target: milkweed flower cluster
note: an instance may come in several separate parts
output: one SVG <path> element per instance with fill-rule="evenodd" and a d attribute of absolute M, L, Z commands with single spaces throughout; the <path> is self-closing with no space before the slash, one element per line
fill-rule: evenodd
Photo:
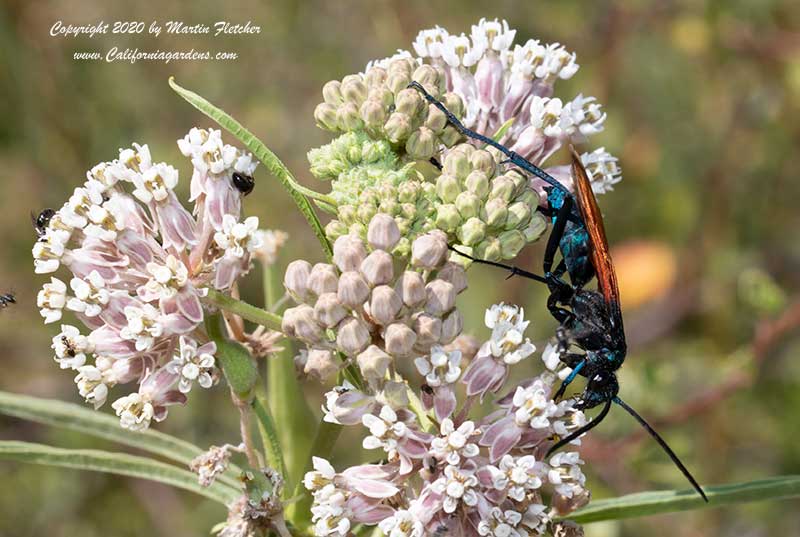
<path fill-rule="evenodd" d="M 55 359 L 63 369 L 73 369 L 80 394 L 97 408 L 104 404 L 112 386 L 137 382 L 137 390 L 117 399 L 112 405 L 124 427 L 137 430 L 147 428 L 152 420 L 164 420 L 169 405 L 184 403 L 188 392 L 196 385 L 208 389 L 219 377 L 215 359 L 216 346 L 203 331 L 204 307 L 201 301 L 208 287 L 225 290 L 250 268 L 252 255 L 262 255 L 263 237 L 257 232 L 258 219 L 252 216 L 240 222 L 241 194 L 230 180 L 234 172 L 252 175 L 256 165 L 251 155 L 222 142 L 220 131 L 194 129 L 178 142 L 181 152 L 191 160 L 193 169 L 190 188 L 193 211 L 185 209 L 175 193 L 179 171 L 167 163 L 153 162 L 148 145 L 133 144 L 133 148 L 121 149 L 117 160 L 98 164 L 87 173 L 87 179 L 53 215 L 32 249 L 36 273 L 53 273 L 63 266 L 72 274 L 68 284 L 53 275 L 38 294 L 38 304 L 46 324 L 60 321 L 64 312 L 69 312 L 85 326 L 86 332 L 71 324 L 61 324 L 61 332 L 52 339 Z"/>
<path fill-rule="evenodd" d="M 543 181 L 509 168 L 497 150 L 474 150 L 480 144 L 470 139 L 466 143 L 441 112 L 407 84 L 416 80 L 469 128 L 499 141 L 572 188 L 569 165 L 545 166 L 549 158 L 567 143 L 582 143 L 602 130 L 606 116 L 594 98 L 578 95 L 568 102 L 553 96 L 555 81 L 570 78 L 579 70 L 574 55 L 558 44 L 543 44 L 536 40 L 514 45 L 515 33 L 506 22 L 481 20 L 468 35 L 454 35 L 439 27 L 421 32 L 412 45 L 416 54 L 404 51 L 384 60 L 369 63 L 365 72 L 327 83 L 323 90 L 323 100 L 314 113 L 319 126 L 341 135 L 329 144 L 309 152 L 312 174 L 331 183 L 331 194 L 336 206 L 322 205 L 336 217 L 325 228 L 331 241 L 353 232 L 365 238 L 366 226 L 377 211 L 393 216 L 405 238 L 397 247 L 396 255 L 408 255 L 408 241 L 435 228 L 446 232 L 449 243 L 485 260 L 513 259 L 525 245 L 540 238 L 547 224 L 535 207 L 546 200 Z M 607 192 L 622 179 L 617 160 L 601 148 L 581 155 L 596 194 Z"/>
<path fill-rule="evenodd" d="M 589 501 L 579 453 L 573 449 L 544 458 L 553 442 L 587 423 L 583 413 L 574 407 L 574 401 L 556 402 L 551 398 L 559 378 L 555 346 L 548 346 L 543 356 L 547 361 L 543 372 L 512 387 L 506 395 L 498 395 L 495 412 L 475 421 L 467 419 L 471 403 L 489 393 L 498 394 L 507 386 L 508 368 L 532 356 L 536 347 L 523 335 L 528 325 L 521 309 L 500 303 L 486 311 L 486 326 L 493 331 L 474 359 L 465 364 L 459 351 L 436 346 L 413 361 L 423 379 L 419 394 L 424 409 L 413 409 L 407 398 L 385 397 L 371 383 L 360 390 L 348 382 L 329 392 L 324 410 L 329 421 L 364 428 L 363 448 L 382 451 L 385 463 L 354 466 L 339 473 L 324 459 L 314 458 L 314 471 L 307 473 L 303 482 L 314 498 L 313 512 L 314 534 L 347 536 L 356 524 L 377 525 L 386 536 L 463 535 L 486 536 L 534 536 L 553 530 L 553 517 L 566 515 Z M 460 411 L 457 385 L 467 385 Z M 391 378 L 384 368 L 385 379 Z"/>

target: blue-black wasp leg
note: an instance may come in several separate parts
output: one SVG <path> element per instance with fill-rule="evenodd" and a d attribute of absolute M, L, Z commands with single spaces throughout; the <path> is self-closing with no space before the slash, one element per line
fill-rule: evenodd
<path fill-rule="evenodd" d="M 572 208 L 573 199 L 570 195 L 564 198 L 562 204 L 557 213 L 545 250 L 543 264 L 543 269 L 546 276 L 550 274 L 556 252 L 557 252 L 567 224 L 568 218 Z"/>
<path fill-rule="evenodd" d="M 478 264 L 482 264 L 508 270 L 510 273 L 509 277 L 516 275 L 543 283 L 548 283 L 548 280 L 542 276 L 536 274 L 514 266 L 487 260 L 480 259 L 465 253 L 452 246 L 448 245 L 448 249 Z"/>
<path fill-rule="evenodd" d="M 667 454 L 672 461 L 678 468 L 704 500 L 707 504 L 709 500 L 699 484 L 662 437 L 631 407 L 618 397 L 614 397 L 613 401 L 627 411 L 654 439 Z"/>
<path fill-rule="evenodd" d="M 520 155 L 492 139 L 476 132 L 464 126 L 456 116 L 449 111 L 441 102 L 428 93 L 422 85 L 415 81 L 413 81 L 407 86 L 420 92 L 426 100 L 445 114 L 449 123 L 453 125 L 461 134 L 486 144 L 496 149 L 508 157 L 511 162 L 526 171 L 538 177 L 555 188 L 569 194 L 568 190 L 554 178 L 540 168 L 536 166 Z"/>
<path fill-rule="evenodd" d="M 435 157 L 431 157 L 428 161 L 441 172 L 443 168 L 442 165 Z"/>
<path fill-rule="evenodd" d="M 566 437 L 561 439 L 548 450 L 546 457 L 550 457 L 551 454 L 600 424 L 609 412 L 611 406 L 612 400 L 608 399 L 605 403 L 605 405 L 597 416 L 585 425 L 572 433 Z"/>
<path fill-rule="evenodd" d="M 556 401 L 560 400 L 569 384 L 580 374 L 584 376 L 586 375 L 585 367 L 587 363 L 587 357 L 583 354 L 570 353 L 566 354 L 561 354 L 559 357 L 560 361 L 573 370 L 569 374 L 563 381 L 553 398 Z"/>

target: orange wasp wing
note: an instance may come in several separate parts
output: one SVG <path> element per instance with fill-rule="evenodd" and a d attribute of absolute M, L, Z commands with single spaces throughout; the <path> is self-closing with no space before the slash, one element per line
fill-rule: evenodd
<path fill-rule="evenodd" d="M 572 157 L 572 173 L 575 186 L 575 194 L 580 212 L 590 239 L 592 261 L 595 269 L 599 289 L 608 304 L 619 313 L 619 307 L 620 299 L 617 278 L 610 254 L 601 213 L 592 189 L 588 174 L 581 160 L 574 147 L 570 146 L 570 150 Z M 621 312 L 618 318 L 621 319 Z"/>

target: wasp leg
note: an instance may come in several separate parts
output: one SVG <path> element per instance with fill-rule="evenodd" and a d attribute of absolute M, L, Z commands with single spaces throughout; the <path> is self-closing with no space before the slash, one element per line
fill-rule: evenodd
<path fill-rule="evenodd" d="M 568 436 L 560 440 L 549 449 L 546 455 L 547 458 L 554 452 L 582 435 L 598 425 L 605 418 L 609 411 L 613 400 L 609 399 L 598 415 L 588 423 Z"/>
<path fill-rule="evenodd" d="M 534 165 L 520 155 L 492 139 L 467 128 L 439 101 L 427 92 L 422 85 L 415 81 L 413 81 L 407 86 L 420 92 L 426 100 L 440 110 L 447 118 L 448 122 L 454 126 L 461 134 L 495 148 L 507 157 L 509 161 L 526 171 L 538 177 L 554 187 L 568 194 L 568 190 L 555 179 L 540 168 Z"/>
<path fill-rule="evenodd" d="M 552 267 L 555 255 L 558 249 L 565 230 L 568 219 L 572 206 L 572 196 L 564 197 L 563 204 L 559 209 L 555 219 L 551 233 L 546 246 L 543 263 L 543 268 L 546 276 L 550 274 Z"/>
<path fill-rule="evenodd" d="M 563 363 L 572 369 L 568 376 L 563 380 L 553 399 L 556 401 L 560 400 L 563 396 L 567 387 L 569 386 L 578 375 L 586 376 L 587 372 L 585 368 L 587 361 L 586 355 L 571 353 L 558 357 Z"/>

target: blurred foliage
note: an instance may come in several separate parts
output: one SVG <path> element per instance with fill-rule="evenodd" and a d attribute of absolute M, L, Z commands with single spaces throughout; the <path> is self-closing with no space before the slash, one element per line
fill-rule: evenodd
<path fill-rule="evenodd" d="M 625 180 L 601 201 L 610 241 L 627 266 L 620 269 L 631 350 L 621 376 L 624 398 L 657 423 L 697 396 L 735 376 L 747 375 L 739 389 L 673 424 L 664 424 L 662 433 L 703 483 L 722 483 L 800 471 L 797 411 L 800 407 L 800 361 L 790 359 L 800 348 L 792 324 L 765 345 L 756 336 L 798 298 L 800 286 L 800 219 L 796 156 L 800 141 L 800 10 L 795 0 L 528 2 L 497 0 L 491 4 L 460 1 L 299 2 L 280 0 L 193 3 L 6 0 L 0 10 L 0 145 L 0 226 L 5 229 L 0 282 L 18 295 L 18 305 L 0 313 L 0 349 L 6 373 L 0 379 L 0 389 L 79 401 L 69 373 L 58 370 L 50 357 L 49 341 L 57 329 L 42 326 L 34 301 L 43 279 L 32 274 L 29 211 L 60 204 L 94 163 L 116 157 L 117 149 L 136 141 L 149 144 L 155 158 L 181 166 L 186 194 L 188 166 L 174 144 L 191 126 L 211 124 L 167 87 L 169 75 L 221 106 L 263 139 L 305 185 L 313 185 L 304 154 L 330 138 L 312 122 L 323 82 L 362 70 L 367 61 L 409 47 L 418 30 L 438 24 L 453 32 L 465 31 L 482 16 L 504 18 L 518 30 L 517 42 L 531 37 L 562 43 L 579 54 L 579 75 L 556 88 L 561 97 L 580 92 L 596 96 L 609 114 L 606 132 L 596 141 L 621 159 Z M 4 463 L 0 465 L 0 535 L 203 535 L 225 513 L 190 494 L 129 479 Z M 587 444 L 591 487 L 597 497 L 684 485 L 682 478 L 654 444 L 639 437 L 634 423 L 621 413 L 614 413 Z M 797 532 L 800 514 L 785 504 L 771 503 L 601 524 L 586 528 L 589 536 L 667 535 L 779 535 Z M 51 38 L 49 28 L 59 18 L 69 23 L 118 20 L 251 21 L 264 27 L 260 36 Z M 483 309 L 498 300 L 519 302 L 533 318 L 534 336 L 542 344 L 555 328 L 544 307 L 545 291 L 531 283 L 479 267 L 471 271 L 471 288 L 461 300 L 469 328 L 481 335 Z M 279 263 L 301 257 L 317 262 L 323 256 L 302 217 L 277 183 L 260 169 L 256 190 L 246 201 L 245 210 L 260 217 L 264 226 L 287 230 L 292 238 Z M 224 388 L 193 394 L 190 406 L 173 410 L 161 429 L 203 446 L 235 439 L 237 423 Z M 114 45 L 142 48 L 236 50 L 241 57 L 231 62 L 116 63 L 72 61 L 74 50 L 105 50 Z M 14 420 L 0 418 L 0 436 L 68 447 L 113 448 L 108 444 Z M 362 458 L 358 438 L 342 438 L 337 446 L 337 467 Z M 246 281 L 242 295 L 258 304 L 261 292 L 256 274 Z M 524 251 L 519 264 L 538 266 L 542 248 L 536 244 Z M 307 396 L 316 404 L 322 391 L 309 385 Z"/>

